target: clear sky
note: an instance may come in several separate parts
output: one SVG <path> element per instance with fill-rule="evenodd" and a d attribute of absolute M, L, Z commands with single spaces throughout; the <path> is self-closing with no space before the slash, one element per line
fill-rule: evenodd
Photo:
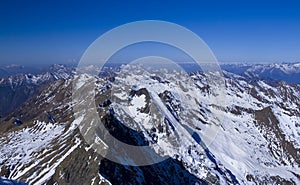
<path fill-rule="evenodd" d="M 114 1 L 110 0 L 84 1 L 68 0 L 64 1 L 54 0 L 49 1 L 43 0 L 30 1 L 2 0 L 0 4 L 0 64 L 18 63 L 22 64 L 37 63 L 41 64 L 50 63 L 67 63 L 74 60 L 78 61 L 85 50 L 95 39 L 105 32 L 119 25 L 133 21 L 153 19 L 174 22 L 191 30 L 200 36 L 211 48 L 219 61 L 228 62 L 300 62 L 300 4 L 295 1 L 263 1 L 245 0 L 233 1 L 229 0 L 219 1 L 208 0 L 204 1 L 141 1 L 126 0 Z"/>

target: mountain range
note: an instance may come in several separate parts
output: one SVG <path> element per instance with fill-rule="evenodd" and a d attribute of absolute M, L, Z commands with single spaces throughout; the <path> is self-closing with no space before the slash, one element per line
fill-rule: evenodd
<path fill-rule="evenodd" d="M 211 83 L 206 73 L 196 72 L 183 74 L 174 72 L 168 73 L 142 72 L 141 66 L 122 65 L 119 70 L 104 76 L 94 76 L 86 74 L 76 74 L 75 68 L 62 65 L 53 65 L 45 71 L 34 74 L 22 73 L 13 74 L 0 79 L 1 96 L 0 141 L 0 176 L 30 184 L 300 184 L 300 84 L 300 64 L 222 64 L 224 85 L 222 98 L 218 100 L 218 84 Z M 107 146 L 108 136 L 94 126 L 98 119 L 111 135 L 123 142 L 134 146 L 145 145 L 149 146 L 151 152 L 160 156 L 167 156 L 167 159 L 150 165 L 125 165 L 123 161 L 138 162 L 130 156 L 113 160 L 100 154 L 105 150 L 106 156 L 113 156 L 117 153 L 116 146 Z M 14 124 L 17 119 L 22 122 L 18 126 Z M 86 89 L 93 88 L 90 93 L 86 94 Z M 91 103 L 97 106 L 88 107 Z M 92 116 L 94 111 L 98 117 Z"/>

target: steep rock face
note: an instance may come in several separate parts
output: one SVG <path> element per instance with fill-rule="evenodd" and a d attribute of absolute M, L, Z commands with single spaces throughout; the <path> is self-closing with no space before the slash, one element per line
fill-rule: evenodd
<path fill-rule="evenodd" d="M 260 130 L 263 135 L 265 139 L 269 141 L 269 145 L 268 146 L 270 150 L 271 153 L 273 154 L 274 158 L 278 159 L 281 163 L 285 165 L 289 164 L 298 166 L 300 165 L 300 161 L 299 155 L 300 149 L 295 147 L 292 142 L 287 140 L 284 131 L 283 133 L 279 127 L 280 124 L 278 120 L 270 107 L 266 107 L 261 110 L 257 110 L 255 113 L 255 126 Z"/>
<path fill-rule="evenodd" d="M 137 167 L 130 166 L 126 166 L 114 163 L 106 159 L 101 162 L 99 172 L 105 177 L 113 184 L 166 184 L 164 185 L 171 184 L 194 184 L 198 183 L 199 184 L 204 183 L 209 184 L 213 182 L 213 178 L 210 182 L 198 179 L 197 177 L 189 173 L 184 167 L 181 162 L 177 160 L 171 159 L 166 160 L 166 161 L 149 166 Z"/>
<path fill-rule="evenodd" d="M 73 79 L 65 80 L 56 80 L 43 88 L 39 94 L 26 101 L 23 105 L 1 120 L 0 143 L 0 175 L 32 184 L 150 184 L 224 184 L 299 183 L 300 113 L 300 86 L 283 83 L 270 83 L 266 81 L 258 81 L 251 83 L 243 77 L 226 72 L 225 84 L 226 88 L 224 101 L 212 101 L 214 94 L 214 85 L 207 82 L 205 75 L 197 72 L 189 76 L 173 74 L 159 78 L 152 74 L 136 74 L 123 68 L 120 73 L 126 74 L 124 79 L 121 74 L 117 74 L 114 81 L 87 75 L 77 76 Z M 168 160 L 147 166 L 131 166 L 119 164 L 111 161 L 96 152 L 94 147 L 88 143 L 82 134 L 82 129 L 89 129 L 86 125 L 81 124 L 87 120 L 90 110 L 83 110 L 76 116 L 75 105 L 83 103 L 88 100 L 89 96 L 85 97 L 81 102 L 72 100 L 72 90 L 86 89 L 85 83 L 95 83 L 92 102 L 97 106 L 97 113 L 105 126 L 113 136 L 122 141 L 134 145 L 150 145 L 157 154 L 170 156 Z M 19 126 L 12 125 L 13 117 L 18 117 L 23 121 L 23 125 Z M 206 142 L 211 133 L 215 135 L 211 142 Z M 96 132 L 105 142 L 105 135 L 101 135 L 101 131 Z M 49 114 L 54 118 L 55 122 L 50 121 Z M 218 132 L 207 132 L 211 129 Z"/>
<path fill-rule="evenodd" d="M 99 177 L 102 177 L 98 175 L 99 171 L 99 165 L 102 158 L 101 156 L 91 150 L 88 150 L 87 146 L 83 147 L 83 144 L 77 148 L 68 156 L 65 159 L 56 169 L 55 173 L 47 183 L 48 184 L 52 184 L 57 183 L 61 185 L 74 184 L 110 184 Z"/>
<path fill-rule="evenodd" d="M 99 169 L 99 173 L 113 184 L 191 184 L 202 183 L 211 184 L 215 180 L 216 182 L 216 177 L 212 175 L 206 180 L 200 179 L 195 176 L 188 171 L 184 166 L 183 162 L 176 159 L 170 158 L 166 160 L 152 165 L 142 166 L 135 166 L 123 165 L 113 162 L 109 160 L 105 159 L 101 161 Z M 113 115 L 108 115 L 102 118 L 105 125 L 113 136 L 122 141 L 128 144 L 134 145 L 136 146 L 149 144 L 143 134 L 135 131 L 126 127 L 120 122 L 113 117 Z"/>

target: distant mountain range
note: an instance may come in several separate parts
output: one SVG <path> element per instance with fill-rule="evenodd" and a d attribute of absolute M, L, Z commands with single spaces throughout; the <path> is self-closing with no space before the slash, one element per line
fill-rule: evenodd
<path fill-rule="evenodd" d="M 1 78 L 0 79 L 0 102 L 1 100 L 0 109 L 0 116 L 5 115 L 11 111 L 15 108 L 19 106 L 32 96 L 37 93 L 42 86 L 61 78 L 66 79 L 71 77 L 74 72 L 74 68 L 65 66 L 65 65 L 54 64 L 46 68 L 26 68 L 22 66 L 16 65 L 12 65 L 0 68 L 0 76 L 6 76 Z"/>
<path fill-rule="evenodd" d="M 221 64 L 221 68 L 224 70 L 246 77 L 248 77 L 252 79 L 268 79 L 276 81 L 284 81 L 288 83 L 293 83 L 300 84 L 300 63 L 282 63 L 260 64 L 247 64 L 237 63 L 235 64 Z"/>
<path fill-rule="evenodd" d="M 0 109 L 0 116 L 4 116 L 15 108 L 19 106 L 38 91 L 41 86 L 53 81 L 61 78 L 66 79 L 72 77 L 75 72 L 75 67 L 58 64 L 54 64 L 48 67 L 21 66 L 23 65 L 12 64 L 10 65 L 0 67 L 0 98 L 1 102 Z M 233 64 L 221 64 L 221 68 L 226 71 L 239 75 L 250 81 L 263 80 L 267 80 L 275 82 L 282 81 L 289 83 L 300 84 L 300 63 L 286 63 L 278 64 L 280 63 L 268 64 L 250 64 L 237 63 Z M 185 67 L 188 72 L 195 68 L 194 65 L 188 64 Z M 109 69 L 115 70 L 115 66 L 111 66 L 107 68 Z"/>

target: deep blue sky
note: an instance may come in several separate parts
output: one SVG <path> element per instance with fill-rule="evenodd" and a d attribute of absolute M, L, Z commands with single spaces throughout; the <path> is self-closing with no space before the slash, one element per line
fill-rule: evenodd
<path fill-rule="evenodd" d="M 133 21 L 152 19 L 164 20 L 179 24 L 197 33 L 212 49 L 219 61 L 276 62 L 300 62 L 300 4 L 295 1 L 224 1 L 146 1 L 112 1 L 108 0 L 90 1 L 51 1 L 47 2 L 43 0 L 29 1 L 1 0 L 0 5 L 0 64 L 18 63 L 22 64 L 37 63 L 65 63 L 74 60 L 78 61 L 86 48 L 98 37 L 105 32 L 119 25 Z"/>

